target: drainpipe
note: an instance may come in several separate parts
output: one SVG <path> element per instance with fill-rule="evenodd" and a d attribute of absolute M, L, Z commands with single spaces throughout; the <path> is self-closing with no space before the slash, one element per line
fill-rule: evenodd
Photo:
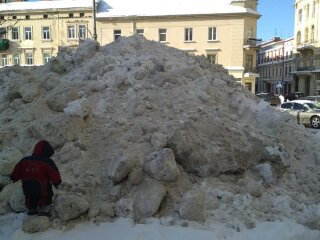
<path fill-rule="evenodd" d="M 93 39 L 96 40 L 97 40 L 96 25 L 96 5 L 95 0 L 93 0 Z"/>

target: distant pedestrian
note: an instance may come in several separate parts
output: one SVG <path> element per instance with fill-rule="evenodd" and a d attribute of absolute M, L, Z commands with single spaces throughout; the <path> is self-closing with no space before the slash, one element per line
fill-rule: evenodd
<path fill-rule="evenodd" d="M 32 215 L 36 214 L 43 215 L 49 215 L 51 208 L 53 193 L 52 188 L 52 184 L 57 188 L 61 183 L 61 177 L 59 171 L 54 162 L 50 157 L 54 154 L 54 150 L 50 143 L 44 140 L 41 140 L 36 144 L 33 152 L 31 156 L 24 157 L 17 163 L 11 175 L 11 179 L 15 182 L 21 179 L 22 183 L 22 187 L 25 198 L 25 205 L 28 209 L 28 215 Z"/>
<path fill-rule="evenodd" d="M 279 97 L 281 104 L 284 102 L 285 102 L 285 97 L 281 94 L 280 93 Z"/>

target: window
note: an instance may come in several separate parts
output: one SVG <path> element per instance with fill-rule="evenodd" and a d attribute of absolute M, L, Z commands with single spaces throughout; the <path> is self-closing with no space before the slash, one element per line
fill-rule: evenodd
<path fill-rule="evenodd" d="M 8 38 L 6 36 L 6 32 L 7 34 L 6 28 L 0 28 L 0 39 L 4 39 Z"/>
<path fill-rule="evenodd" d="M 210 27 L 208 30 L 208 39 L 209 41 L 213 41 L 217 40 L 216 35 L 216 27 Z"/>
<path fill-rule="evenodd" d="M 298 13 L 298 22 L 300 22 L 301 24 L 302 20 L 302 9 L 300 9 Z"/>
<path fill-rule="evenodd" d="M 185 35 L 184 39 L 186 42 L 191 41 L 192 41 L 193 36 L 192 35 L 192 30 L 193 32 L 192 28 L 185 28 Z"/>
<path fill-rule="evenodd" d="M 26 40 L 32 40 L 32 28 L 30 27 L 25 27 L 24 30 L 25 37 L 23 38 Z"/>
<path fill-rule="evenodd" d="M 73 13 L 69 13 L 69 18 L 73 18 L 74 16 L 74 14 Z"/>
<path fill-rule="evenodd" d="M 8 65 L 8 61 L 7 54 L 2 54 L 1 59 L 1 65 L 3 66 L 7 66 Z"/>
<path fill-rule="evenodd" d="M 210 63 L 215 64 L 217 63 L 217 54 L 207 54 L 207 58 Z"/>
<path fill-rule="evenodd" d="M 0 20 L 4 20 L 4 16 L 2 16 L 4 15 L 0 16 Z"/>
<path fill-rule="evenodd" d="M 250 72 L 254 71 L 253 70 L 253 55 L 249 54 L 246 55 L 245 71 Z"/>
<path fill-rule="evenodd" d="M 13 61 L 14 65 L 19 65 L 20 63 L 20 55 L 18 54 L 13 54 Z"/>
<path fill-rule="evenodd" d="M 315 17 L 316 3 L 317 2 L 313 1 L 312 10 L 312 17 Z"/>
<path fill-rule="evenodd" d="M 19 28 L 17 27 L 13 27 L 12 30 L 12 40 L 19 40 Z"/>
<path fill-rule="evenodd" d="M 300 45 L 301 43 L 301 34 L 300 30 L 297 34 L 297 45 Z"/>
<path fill-rule="evenodd" d="M 118 39 L 121 35 L 121 30 L 114 30 L 114 40 Z"/>
<path fill-rule="evenodd" d="M 46 26 L 47 27 L 43 27 L 42 30 L 42 39 L 46 40 L 50 40 L 51 39 L 50 32 L 50 27 Z"/>
<path fill-rule="evenodd" d="M 70 39 L 75 39 L 76 37 L 76 29 L 74 25 L 70 25 L 69 27 L 68 25 L 67 32 L 67 38 Z"/>
<path fill-rule="evenodd" d="M 81 14 L 78 16 L 83 17 L 85 16 L 85 13 L 79 13 Z"/>
<path fill-rule="evenodd" d="M 25 19 L 29 20 L 30 19 L 30 15 L 26 15 L 25 18 Z"/>
<path fill-rule="evenodd" d="M 87 30 L 86 25 L 79 25 L 79 38 L 82 39 L 86 39 L 87 37 Z"/>
<path fill-rule="evenodd" d="M 46 14 L 42 16 L 44 17 L 42 18 L 47 19 L 48 17 L 48 15 Z"/>
<path fill-rule="evenodd" d="M 309 3 L 306 7 L 306 19 L 310 18 L 309 17 L 309 8 L 310 10 Z"/>
<path fill-rule="evenodd" d="M 136 29 L 136 34 L 138 34 L 142 36 L 144 36 L 144 29 Z"/>
<path fill-rule="evenodd" d="M 51 56 L 50 52 L 43 52 L 43 64 L 45 64 L 49 62 L 51 58 Z"/>
<path fill-rule="evenodd" d="M 304 42 L 308 42 L 308 34 L 309 36 L 308 28 L 306 28 L 305 31 Z"/>
<path fill-rule="evenodd" d="M 12 16 L 12 19 L 15 20 L 17 19 L 17 16 Z"/>
<path fill-rule="evenodd" d="M 25 58 L 26 65 L 33 65 L 33 54 L 31 53 L 25 53 L 26 60 Z"/>
<path fill-rule="evenodd" d="M 159 41 L 162 42 L 166 42 L 167 41 L 166 37 L 167 33 L 167 29 L 159 29 Z"/>
<path fill-rule="evenodd" d="M 310 39 L 312 43 L 315 42 L 315 29 L 314 24 L 311 28 L 311 34 Z"/>

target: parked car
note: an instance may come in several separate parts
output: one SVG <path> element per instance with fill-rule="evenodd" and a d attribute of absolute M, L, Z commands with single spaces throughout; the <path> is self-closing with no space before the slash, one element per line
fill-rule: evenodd
<path fill-rule="evenodd" d="M 297 117 L 297 123 L 300 124 L 309 125 L 314 128 L 320 128 L 320 110 L 312 101 L 306 100 L 292 100 L 294 101 L 285 102 L 280 105 L 281 112 L 282 111 L 283 111 L 287 112 L 296 117 Z"/>
<path fill-rule="evenodd" d="M 305 96 L 304 93 L 300 92 L 295 92 L 291 93 L 288 93 L 285 97 L 285 99 L 290 100 L 288 101 L 296 100 L 300 98 L 303 98 Z"/>
<path fill-rule="evenodd" d="M 303 98 L 303 99 L 312 101 L 316 106 L 320 108 L 320 95 L 315 95 L 317 96 L 307 96 Z"/>
<path fill-rule="evenodd" d="M 256 96 L 265 101 L 269 102 L 271 106 L 276 106 L 280 105 L 281 101 L 278 95 L 271 93 L 257 93 Z"/>

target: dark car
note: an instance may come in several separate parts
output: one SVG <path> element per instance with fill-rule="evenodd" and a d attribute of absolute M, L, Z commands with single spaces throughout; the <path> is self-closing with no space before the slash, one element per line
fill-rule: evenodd
<path fill-rule="evenodd" d="M 281 102 L 281 101 L 278 95 L 276 95 L 272 93 L 257 93 L 256 96 L 265 101 L 269 102 L 271 104 L 269 105 L 275 106 L 279 105 Z"/>
<path fill-rule="evenodd" d="M 290 101 L 295 100 L 301 98 L 303 98 L 305 96 L 304 93 L 300 92 L 295 92 L 291 93 L 288 93 L 285 98 Z"/>

